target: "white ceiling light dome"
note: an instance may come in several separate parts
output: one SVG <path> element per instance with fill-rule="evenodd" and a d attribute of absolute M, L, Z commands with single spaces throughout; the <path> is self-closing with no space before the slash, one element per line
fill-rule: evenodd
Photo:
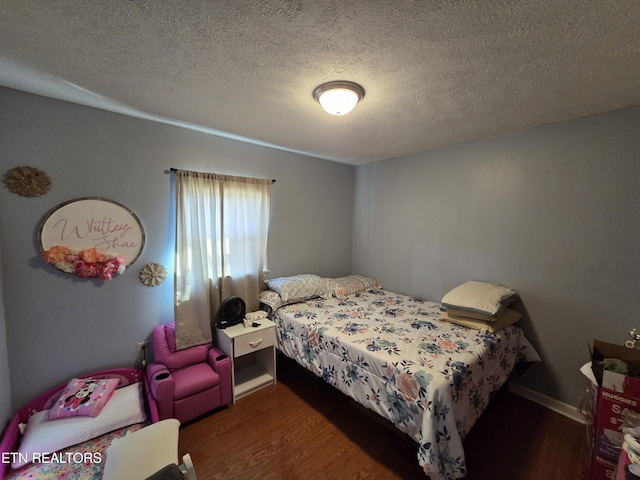
<path fill-rule="evenodd" d="M 338 116 L 347 114 L 352 111 L 360 100 L 364 97 L 365 92 L 363 87 L 353 82 L 347 81 L 332 81 L 320 85 L 314 89 L 313 96 L 321 105 L 327 113 Z"/>

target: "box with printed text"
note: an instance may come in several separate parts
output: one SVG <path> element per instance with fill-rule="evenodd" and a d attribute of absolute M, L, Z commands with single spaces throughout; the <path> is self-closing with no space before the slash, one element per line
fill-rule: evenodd
<path fill-rule="evenodd" d="M 622 431 L 623 419 L 640 413 L 640 378 L 635 378 L 640 372 L 640 350 L 634 349 L 595 340 L 592 355 L 592 368 L 598 382 L 596 411 L 594 417 L 594 433 L 591 480 L 610 479 L 611 465 L 616 465 L 619 459 L 624 439 L 624 435 Z M 602 363 L 611 359 L 624 362 L 628 375 L 602 369 Z"/>

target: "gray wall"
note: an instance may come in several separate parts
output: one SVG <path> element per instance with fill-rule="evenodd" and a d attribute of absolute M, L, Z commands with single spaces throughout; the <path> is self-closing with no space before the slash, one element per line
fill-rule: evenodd
<path fill-rule="evenodd" d="M 12 413 L 10 397 L 10 380 L 8 359 L 5 322 L 4 307 L 2 292 L 2 277 L 1 260 L 0 263 L 0 426 L 4 426 L 9 419 Z M 1 433 L 2 428 L 0 428 Z"/>
<path fill-rule="evenodd" d="M 522 324 L 544 361 L 518 383 L 574 406 L 583 389 L 583 378 L 577 369 L 588 361 L 588 345 L 594 338 L 621 344 L 631 328 L 640 327 L 640 137 L 640 108 L 633 108 L 528 130 L 517 134 L 468 143 L 356 168 L 356 183 L 353 270 L 376 276 L 385 288 L 436 300 L 459 284 L 471 279 L 498 282 L 514 287 L 521 295 L 523 307 L 528 314 Z"/>
<path fill-rule="evenodd" d="M 45 171 L 53 183 L 47 195 L 33 198 L 20 197 L 5 187 L 0 189 L 0 238 L 7 353 L 11 379 L 12 410 L 16 409 L 33 396 L 73 375 L 116 366 L 134 366 L 137 343 L 146 339 L 155 325 L 173 320 L 173 244 L 171 176 L 165 172 L 169 167 L 277 179 L 272 192 L 272 214 L 268 252 L 272 277 L 310 272 L 331 277 L 350 273 L 353 217 L 352 212 L 354 169 L 349 166 L 239 142 L 11 90 L 0 88 L 0 170 L 3 174 L 12 167 L 29 165 Z M 145 227 L 146 245 L 140 257 L 123 275 L 108 282 L 85 280 L 57 271 L 40 259 L 37 238 L 39 222 L 50 209 L 64 201 L 87 196 L 105 197 L 124 204 L 136 213 Z M 138 279 L 140 268 L 150 262 L 162 263 L 169 271 L 168 280 L 159 287 L 145 287 Z M 0 395 L 5 396 L 3 377 L 4 338 L 0 319 Z"/>

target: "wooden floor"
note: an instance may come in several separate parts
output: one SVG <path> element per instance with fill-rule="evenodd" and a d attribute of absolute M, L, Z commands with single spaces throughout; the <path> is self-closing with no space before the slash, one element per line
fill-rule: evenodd
<path fill-rule="evenodd" d="M 288 359 L 278 358 L 278 384 L 264 388 L 240 400 L 236 404 L 183 426 L 180 433 L 179 455 L 190 453 L 199 480 L 296 479 L 382 479 L 423 480 L 427 478 L 419 467 L 416 454 L 417 446 L 386 423 L 364 412 L 343 395 Z M 465 444 L 469 480 L 582 480 L 587 478 L 587 450 L 586 431 L 583 425 L 504 390 L 498 395 L 470 433 Z"/>

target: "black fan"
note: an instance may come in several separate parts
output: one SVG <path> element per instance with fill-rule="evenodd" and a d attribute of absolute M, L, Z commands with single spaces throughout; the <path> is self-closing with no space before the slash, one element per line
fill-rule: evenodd
<path fill-rule="evenodd" d="M 218 311 L 215 320 L 217 328 L 222 329 L 241 323 L 242 323 L 245 316 L 246 306 L 244 300 L 238 296 L 231 296 L 222 302 Z"/>

